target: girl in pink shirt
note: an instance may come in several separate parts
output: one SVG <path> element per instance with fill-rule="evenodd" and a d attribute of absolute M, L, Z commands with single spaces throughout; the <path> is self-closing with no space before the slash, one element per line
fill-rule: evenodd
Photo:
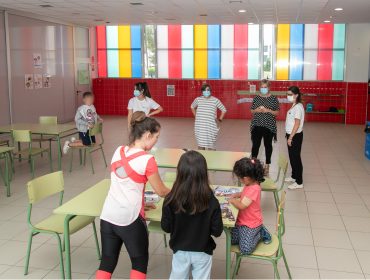
<path fill-rule="evenodd" d="M 235 163 L 233 170 L 234 175 L 244 184 L 242 192 L 233 196 L 228 202 L 234 205 L 239 211 L 236 226 L 232 231 L 232 245 L 239 245 L 240 251 L 244 254 L 251 254 L 255 249 L 258 243 L 261 239 L 267 244 L 271 242 L 271 235 L 263 225 L 263 219 L 261 205 L 261 190 L 260 183 L 264 181 L 264 170 L 262 165 L 259 160 L 255 159 L 243 158 Z"/>

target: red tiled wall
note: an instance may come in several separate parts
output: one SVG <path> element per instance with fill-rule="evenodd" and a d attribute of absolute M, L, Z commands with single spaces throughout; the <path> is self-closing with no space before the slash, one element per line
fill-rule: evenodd
<path fill-rule="evenodd" d="M 193 80 L 171 79 L 135 79 L 113 78 L 98 78 L 93 80 L 93 89 L 96 97 L 95 104 L 99 114 L 116 115 L 127 115 L 127 105 L 129 100 L 133 94 L 134 84 L 141 81 L 146 81 L 149 85 L 152 96 L 165 110 L 160 116 L 177 117 L 191 117 L 190 105 L 195 98 L 200 95 L 200 88 L 203 82 L 209 83 L 212 87 L 213 95 L 219 98 L 224 104 L 228 111 L 226 117 L 237 119 L 251 119 L 251 114 L 249 108 L 251 103 L 237 104 L 238 99 L 252 96 L 243 96 L 237 95 L 237 90 L 248 90 L 249 84 L 256 84 L 258 89 L 259 81 L 217 80 Z M 345 109 L 346 103 L 346 97 L 347 83 L 345 82 L 286 81 L 271 81 L 271 91 L 286 91 L 290 85 L 297 85 L 303 93 L 330 94 L 340 94 L 344 96 L 340 97 L 321 97 L 321 98 L 305 96 L 305 103 L 314 103 L 314 110 L 327 110 L 332 106 L 341 109 Z M 349 105 L 347 117 L 347 123 L 359 123 L 363 124 L 366 118 L 366 111 L 367 86 L 366 82 L 366 92 L 363 92 L 363 83 L 348 83 L 349 95 L 347 101 Z M 311 114 L 307 114 L 307 121 L 343 122 L 343 116 L 339 115 Z M 284 121 L 289 104 L 281 104 L 281 109 L 278 119 Z M 166 97 L 167 85 L 175 85 L 175 90 L 176 96 L 172 97 Z"/>

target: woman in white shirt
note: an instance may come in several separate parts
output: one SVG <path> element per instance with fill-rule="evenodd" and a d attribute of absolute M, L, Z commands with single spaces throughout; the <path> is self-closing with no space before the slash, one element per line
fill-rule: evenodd
<path fill-rule="evenodd" d="M 129 100 L 128 107 L 128 127 L 130 127 L 131 120 L 133 112 L 141 111 L 145 113 L 147 117 L 150 117 L 155 115 L 158 114 L 163 111 L 163 108 L 151 98 L 151 94 L 150 93 L 149 88 L 146 82 L 135 83 L 134 96 Z"/>
<path fill-rule="evenodd" d="M 292 170 L 292 177 L 285 180 L 292 183 L 288 188 L 291 189 L 299 189 L 303 188 L 303 166 L 301 158 L 301 151 L 303 139 L 303 129 L 305 114 L 304 107 L 302 104 L 302 94 L 297 86 L 292 86 L 288 88 L 287 98 L 292 104 L 292 106 L 287 113 L 286 122 L 285 128 L 290 162 Z"/>

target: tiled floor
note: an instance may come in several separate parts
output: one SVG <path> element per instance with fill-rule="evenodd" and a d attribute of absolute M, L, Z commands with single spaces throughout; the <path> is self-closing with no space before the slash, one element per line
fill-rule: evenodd
<path fill-rule="evenodd" d="M 287 191 L 286 222 L 287 230 L 284 239 L 284 248 L 294 278 L 370 278 L 370 162 L 363 157 L 364 135 L 362 126 L 346 126 L 338 124 L 307 123 L 305 129 L 303 152 L 305 190 Z M 15 179 L 12 183 L 12 196 L 8 198 L 4 196 L 4 189 L 1 185 L 0 202 L 0 278 L 24 278 L 23 269 L 28 230 L 26 222 L 27 197 L 25 185 L 30 178 L 27 162 L 16 162 L 16 172 Z M 60 278 L 56 240 L 49 236 L 40 235 L 34 238 L 28 278 Z M 90 226 L 72 236 L 72 269 L 74 278 L 89 278 L 93 276 L 98 264 Z M 76 162 L 74 171 L 70 174 L 67 170 L 69 156 L 63 158 L 63 166 L 65 177 L 65 202 L 69 199 L 104 178 L 109 177 L 109 169 L 104 169 L 100 154 L 96 154 L 93 159 L 97 173 L 93 176 L 89 165 L 81 169 Z M 163 128 L 157 147 L 196 148 L 191 120 L 187 119 L 159 118 Z M 218 150 L 250 151 L 251 147 L 248 121 L 238 120 L 224 120 L 217 145 Z M 148 278 L 168 278 L 171 267 L 171 250 L 164 248 L 162 236 L 151 234 L 150 239 L 150 257 Z M 125 118 L 106 117 L 104 127 L 105 142 L 104 146 L 107 158 L 111 157 L 114 150 L 118 145 L 125 143 L 127 138 Z M 273 270 L 270 264 L 252 260 L 244 260 L 240 269 L 239 278 L 273 278 Z M 225 252 L 224 236 L 216 240 L 218 245 L 214 255 L 212 278 L 225 278 Z M 263 207 L 265 223 L 273 232 L 275 221 L 275 210 L 271 194 L 263 193 Z M 57 198 L 40 203 L 33 211 L 33 220 L 37 221 L 49 213 L 57 204 Z M 114 274 L 114 278 L 125 278 L 129 275 L 130 264 L 128 256 L 123 249 L 118 266 Z M 282 132 L 283 123 L 279 123 L 279 142 L 274 145 L 273 163 L 279 152 L 286 154 L 286 148 Z M 211 173 L 212 183 L 232 184 L 232 179 L 229 173 Z M 48 161 L 44 158 L 36 162 L 37 176 L 48 173 Z M 280 264 L 281 277 L 286 277 L 284 266 Z"/>

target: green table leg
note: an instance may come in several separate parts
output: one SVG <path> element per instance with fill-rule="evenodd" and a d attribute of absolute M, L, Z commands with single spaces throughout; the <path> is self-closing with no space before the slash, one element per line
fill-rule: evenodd
<path fill-rule="evenodd" d="M 67 215 L 64 222 L 64 236 L 65 256 L 65 263 L 66 275 L 66 279 L 72 279 L 71 266 L 71 254 L 70 243 L 69 224 L 70 220 L 71 220 L 76 216 L 72 215 Z"/>
<path fill-rule="evenodd" d="M 10 197 L 10 183 L 9 166 L 10 162 L 9 155 L 8 153 L 5 153 L 5 172 L 4 176 L 5 182 L 7 193 L 7 197 Z"/>
<path fill-rule="evenodd" d="M 231 234 L 230 229 L 225 227 L 224 230 L 226 237 L 226 277 L 224 278 L 228 279 L 231 279 Z"/>
<path fill-rule="evenodd" d="M 60 137 L 61 136 L 57 135 L 58 151 L 58 170 L 62 170 L 61 163 L 61 144 Z M 50 152 L 51 154 L 51 151 Z"/>

